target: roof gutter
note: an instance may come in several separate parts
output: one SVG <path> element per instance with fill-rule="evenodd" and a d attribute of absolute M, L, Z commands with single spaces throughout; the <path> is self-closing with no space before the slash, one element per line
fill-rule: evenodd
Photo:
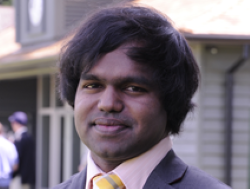
<path fill-rule="evenodd" d="M 223 42 L 227 43 L 230 42 L 246 43 L 250 42 L 250 35 L 232 35 L 214 34 L 195 34 L 182 32 L 183 35 L 187 40 L 192 41 L 197 41 L 214 42 Z"/>
<path fill-rule="evenodd" d="M 56 62 L 59 58 L 56 56 L 51 56 L 49 57 L 45 57 L 34 59 L 21 60 L 15 59 L 11 61 L 7 62 L 0 60 L 0 81 L 2 80 L 11 79 L 15 79 L 25 77 L 29 77 L 38 75 L 55 73 L 58 71 L 56 66 Z"/>
<path fill-rule="evenodd" d="M 249 57 L 249 45 L 244 45 L 243 52 L 242 56 L 226 71 L 226 89 L 225 93 L 226 97 L 225 102 L 225 174 L 225 182 L 230 186 L 231 186 L 232 168 L 232 134 L 233 114 L 233 99 L 234 79 L 234 75 L 237 70 L 244 64 Z"/>

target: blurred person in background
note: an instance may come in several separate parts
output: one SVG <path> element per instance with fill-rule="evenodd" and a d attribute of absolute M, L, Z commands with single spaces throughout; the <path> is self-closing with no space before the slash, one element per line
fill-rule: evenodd
<path fill-rule="evenodd" d="M 19 111 L 12 114 L 8 119 L 15 134 L 15 138 L 14 143 L 17 149 L 19 157 L 19 165 L 18 170 L 14 172 L 14 176 L 16 180 L 16 183 L 21 182 L 21 189 L 31 189 L 34 187 L 35 183 L 35 145 L 34 140 L 30 133 L 28 133 L 27 125 L 28 121 L 28 119 L 26 113 L 22 112 Z M 19 188 L 14 188 L 17 189 Z"/>
<path fill-rule="evenodd" d="M 15 145 L 8 140 L 3 136 L 4 134 L 4 128 L 2 124 L 0 122 L 0 189 L 9 189 L 10 181 L 11 183 L 12 175 L 13 171 L 16 171 L 18 167 L 18 154 Z"/>

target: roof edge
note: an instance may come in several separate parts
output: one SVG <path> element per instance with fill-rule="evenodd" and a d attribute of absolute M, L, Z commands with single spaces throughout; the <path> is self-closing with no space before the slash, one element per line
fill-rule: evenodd
<path fill-rule="evenodd" d="M 198 34 L 184 33 L 184 32 L 182 33 L 187 40 L 196 41 L 208 41 L 212 40 L 221 41 L 230 41 L 235 42 L 250 43 L 250 35 L 237 35 L 219 34 Z"/>
<path fill-rule="evenodd" d="M 53 61 L 53 62 L 58 60 L 58 57 L 56 55 L 52 55 L 52 56 L 43 57 L 31 59 L 21 60 L 16 59 L 14 60 L 4 62 L 6 61 L 4 61 L 0 62 L 0 68 L 1 70 L 6 69 L 21 68 L 19 67 L 35 66 L 41 64 L 45 63 L 43 62 Z"/>

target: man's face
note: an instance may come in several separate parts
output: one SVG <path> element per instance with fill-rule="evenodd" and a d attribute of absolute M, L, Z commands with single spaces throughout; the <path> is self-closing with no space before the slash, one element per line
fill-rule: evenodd
<path fill-rule="evenodd" d="M 17 131 L 19 128 L 19 124 L 15 122 L 11 122 L 11 126 L 13 131 L 16 132 L 17 132 Z"/>
<path fill-rule="evenodd" d="M 166 112 L 159 99 L 159 95 L 152 81 L 149 69 L 142 65 L 134 62 L 125 54 L 126 50 L 123 46 L 105 55 L 86 73 L 82 74 L 76 93 L 74 110 L 76 129 L 81 139 L 88 147 L 91 151 L 93 160 L 101 159 L 109 161 L 113 160 L 122 162 L 126 160 L 139 155 L 148 150 L 166 136 L 166 127 L 167 117 Z"/>

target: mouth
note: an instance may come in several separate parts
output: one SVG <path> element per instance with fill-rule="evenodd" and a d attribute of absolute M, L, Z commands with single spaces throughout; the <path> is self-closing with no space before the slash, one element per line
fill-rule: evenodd
<path fill-rule="evenodd" d="M 94 127 L 98 132 L 105 134 L 116 134 L 124 130 L 130 128 L 121 120 L 119 120 L 111 118 L 98 118 L 94 120 L 93 128 Z"/>

